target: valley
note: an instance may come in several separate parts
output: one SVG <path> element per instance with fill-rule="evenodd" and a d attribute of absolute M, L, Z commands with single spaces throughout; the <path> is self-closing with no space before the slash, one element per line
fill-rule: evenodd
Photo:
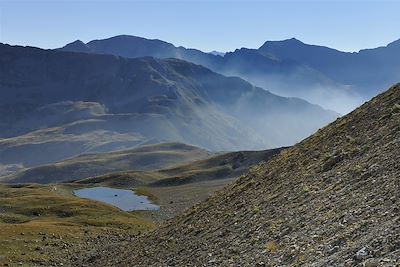
<path fill-rule="evenodd" d="M 216 263 L 220 265 L 239 263 L 245 266 L 260 262 L 275 265 L 278 261 L 293 266 L 318 262 L 319 266 L 344 262 L 356 266 L 369 263 L 379 266 L 392 266 L 398 264 L 398 189 L 397 157 L 400 86 L 396 85 L 348 115 L 334 122 L 293 147 L 255 152 L 247 151 L 213 155 L 161 169 L 135 170 L 106 174 L 63 183 L 43 185 L 31 184 L 0 185 L 1 228 L 7 230 L 0 240 L 4 253 L 0 261 L 7 266 L 21 265 L 30 266 L 48 265 L 85 266 L 119 266 L 134 263 L 140 265 L 176 265 Z M 73 190 L 101 186 L 133 190 L 137 194 L 146 196 L 152 203 L 160 206 L 159 210 L 126 212 L 102 203 L 72 196 Z M 171 144 L 153 146 L 159 149 Z M 240 257 L 237 251 L 248 251 Z M 8 245 L 12 243 L 12 249 L 5 249 Z M 365 256 L 357 256 L 365 250 Z"/>
<path fill-rule="evenodd" d="M 215 155 L 195 147 L 176 143 L 166 144 L 148 145 L 133 150 L 80 156 L 51 166 L 34 168 L 30 172 L 17 175 L 12 185 L 0 185 L 0 226 L 6 235 L 0 237 L 0 248 L 3 248 L 0 264 L 7 266 L 21 265 L 25 266 L 58 265 L 65 260 L 79 260 L 70 256 L 82 253 L 82 248 L 88 246 L 92 249 L 97 249 L 111 241 L 122 243 L 135 240 L 145 233 L 150 231 L 194 205 L 209 198 L 212 194 L 233 182 L 253 165 L 263 160 L 268 160 L 282 150 L 253 151 L 235 152 Z M 129 190 L 145 197 L 161 208 L 154 210 L 123 211 L 106 203 L 76 197 L 74 193 L 80 190 L 100 187 L 108 187 Z M 67 177 L 78 177 L 82 173 L 91 177 L 69 181 Z M 39 182 L 47 184 L 30 184 L 26 182 Z M 110 197 L 118 199 L 118 192 Z M 109 169 L 98 169 L 105 164 Z M 90 176 L 96 173 L 104 173 L 100 176 Z M 119 169 L 110 169 L 111 166 L 119 166 Z M 113 172 L 113 170 L 126 170 L 123 172 Z M 28 177 L 32 180 L 25 180 L 21 177 Z M 63 184 L 60 177 L 66 177 Z M 47 177 L 38 180 L 34 177 Z M 25 184 L 16 184 L 23 181 Z M 146 168 L 145 162 L 149 163 Z"/>
<path fill-rule="evenodd" d="M 198 146 L 214 151 L 252 150 L 291 145 L 338 117 L 337 113 L 329 111 L 300 99 L 280 97 L 236 77 L 225 77 L 199 65 L 176 59 L 159 59 L 147 57 L 131 59 L 105 55 L 65 52 L 34 48 L 0 45 L 0 77 L 3 77 L 0 94 L 0 110 L 4 115 L 0 120 L 1 139 L 0 150 L 1 162 L 16 162 L 16 155 L 25 156 L 25 149 L 45 148 L 49 154 L 53 153 L 56 161 L 88 152 L 106 152 L 116 150 L 133 148 L 147 142 L 181 142 Z M 29 158 L 21 162 L 29 166 L 50 163 L 49 160 L 36 162 Z M 30 61 L 24 61 L 24 57 L 29 57 Z"/>
<path fill-rule="evenodd" d="M 194 266 L 293 267 L 398 267 L 400 262 L 400 42 L 396 25 L 400 3 L 349 1 L 138 1 L 6 1 L 0 3 L 0 266 L 103 267 L 111 266 L 166 267 Z"/>
<path fill-rule="evenodd" d="M 344 264 L 350 266 L 395 266 L 400 264 L 399 230 L 399 155 L 400 85 L 396 85 L 349 114 L 322 129 L 300 143 L 283 151 L 272 159 L 254 166 L 245 175 L 204 201 L 185 211 L 136 242 L 127 242 L 123 250 L 119 244 L 104 244 L 95 250 L 75 262 L 95 266 L 100 263 L 112 266 L 135 264 L 142 266 L 230 265 L 251 266 L 273 266 L 282 264 L 286 266 L 336 266 Z"/>

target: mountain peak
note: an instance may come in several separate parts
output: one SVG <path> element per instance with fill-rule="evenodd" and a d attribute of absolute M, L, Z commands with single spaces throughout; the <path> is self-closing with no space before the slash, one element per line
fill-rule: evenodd
<path fill-rule="evenodd" d="M 77 40 L 75 41 L 70 43 L 61 48 L 60 50 L 68 51 L 79 52 L 90 52 L 91 49 L 82 41 L 81 40 Z"/>
<path fill-rule="evenodd" d="M 99 41 L 116 40 L 148 40 L 147 38 L 131 35 L 121 34 L 123 35 L 118 35 L 103 39 L 100 39 L 94 40 L 91 42 Z"/>
<path fill-rule="evenodd" d="M 88 44 L 89 46 L 95 43 L 115 43 L 113 42 L 119 43 L 123 43 L 130 44 L 130 42 L 139 43 L 146 45 L 147 44 L 154 43 L 168 45 L 173 45 L 169 43 L 158 39 L 150 39 L 142 37 L 131 35 L 118 35 L 109 38 L 103 39 L 99 39 L 91 41 Z"/>
<path fill-rule="evenodd" d="M 298 45 L 304 44 L 303 42 L 293 37 L 293 38 L 283 40 L 275 41 L 267 41 L 259 48 L 261 49 L 269 47 L 287 46 Z"/>
<path fill-rule="evenodd" d="M 222 56 L 223 57 L 226 53 L 227 52 L 222 52 L 214 50 L 208 53 L 214 55 L 218 56 Z"/>
<path fill-rule="evenodd" d="M 388 44 L 387 47 L 400 47 L 400 39 L 396 40 Z"/>
<path fill-rule="evenodd" d="M 298 42 L 302 43 L 300 40 L 294 37 L 289 39 L 283 40 L 283 42 L 293 42 L 300 43 Z"/>
<path fill-rule="evenodd" d="M 79 40 L 77 40 L 73 42 L 69 44 L 71 45 L 84 45 L 86 44 L 82 41 L 78 39 Z"/>

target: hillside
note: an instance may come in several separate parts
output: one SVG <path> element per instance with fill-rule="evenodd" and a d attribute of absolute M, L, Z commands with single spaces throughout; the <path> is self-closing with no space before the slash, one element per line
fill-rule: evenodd
<path fill-rule="evenodd" d="M 114 152 L 91 154 L 87 154 L 52 164 L 38 167 L 18 172 L 8 176 L 3 177 L 0 181 L 12 183 L 52 183 L 69 181 L 74 180 L 117 172 L 132 170 L 141 171 L 161 169 L 173 166 L 177 164 L 210 157 L 211 153 L 197 147 L 176 143 L 162 143 L 164 144 L 148 145 L 133 149 Z"/>
<path fill-rule="evenodd" d="M 73 183 L 38 185 L 23 184 L 0 185 L 0 226 L 4 231 L 0 235 L 0 264 L 31 266 L 44 265 L 52 265 L 59 266 L 69 253 L 79 254 L 83 247 L 91 248 L 88 244 L 100 242 L 124 242 L 154 228 L 157 223 L 161 223 L 209 197 L 214 192 L 222 188 L 236 179 L 252 165 L 264 160 L 269 160 L 282 149 L 275 150 L 234 152 L 218 155 L 187 163 L 168 169 L 124 172 L 80 180 Z M 203 157 L 206 152 L 195 147 L 181 144 L 159 144 L 157 145 L 145 146 L 129 151 L 86 155 L 47 167 L 42 172 L 40 167 L 25 173 L 26 179 L 32 179 L 36 182 L 61 179 L 84 173 L 91 170 L 96 171 L 110 170 L 114 167 L 144 169 L 159 167 L 168 164 L 170 160 L 189 160 L 193 158 Z M 116 188 L 135 188 L 135 192 L 148 196 L 161 207 L 159 211 L 149 211 L 125 212 L 100 202 L 73 197 L 73 190 L 92 187 L 109 186 Z M 154 181 L 159 181 L 170 178 L 169 182 L 161 184 L 153 184 Z M 44 179 L 39 180 L 39 172 Z"/>
<path fill-rule="evenodd" d="M 148 236 L 144 241 L 138 240 L 115 244 L 98 244 L 98 249 L 82 257 L 85 263 L 94 266 L 99 264 L 117 266 L 125 265 L 148 266 L 222 265 L 257 266 L 395 266 L 400 264 L 400 241 L 399 184 L 400 171 L 398 167 L 400 143 L 400 85 L 396 85 L 346 116 L 338 120 L 264 164 L 253 167 L 248 174 L 204 202 L 194 207 Z"/>
<path fill-rule="evenodd" d="M 164 178 L 150 184 L 150 186 L 173 186 L 197 182 L 219 179 L 236 178 L 248 171 L 251 166 L 263 161 L 267 161 L 280 152 L 282 148 L 273 149 L 262 151 L 244 151 L 228 153 L 193 162 L 172 168 L 158 171 L 164 176 Z"/>
<path fill-rule="evenodd" d="M 71 251 L 76 247 L 86 246 L 90 240 L 96 240 L 100 237 L 112 234 L 112 239 L 118 240 L 119 236 L 129 237 L 154 228 L 154 224 L 137 213 L 122 212 L 118 209 L 102 203 L 78 198 L 72 195 L 72 187 L 61 185 L 42 186 L 38 185 L 0 185 L 0 266 L 54 266 Z"/>
<path fill-rule="evenodd" d="M 151 187 L 175 186 L 185 184 L 221 179 L 237 178 L 248 170 L 252 166 L 262 161 L 266 161 L 270 159 L 284 148 L 279 148 L 262 151 L 249 151 L 231 152 L 213 156 L 207 153 L 208 158 L 190 161 L 188 158 L 185 162 L 169 168 L 154 168 L 147 171 L 139 167 L 130 169 L 134 170 L 130 172 L 119 172 L 101 176 L 78 180 L 74 183 L 83 184 L 98 184 L 110 186 L 125 187 L 131 187 L 145 184 Z"/>
<path fill-rule="evenodd" d="M 249 151 L 231 152 L 217 155 L 202 159 L 180 164 L 174 167 L 156 170 L 149 170 L 145 171 L 133 170 L 126 172 L 118 172 L 100 176 L 75 181 L 70 185 L 79 186 L 104 186 L 118 188 L 135 188 L 141 192 L 145 192 L 153 197 L 160 205 L 160 210 L 151 214 L 152 219 L 161 222 L 182 213 L 185 210 L 206 199 L 216 191 L 235 181 L 242 175 L 248 171 L 250 167 L 263 161 L 268 161 L 281 151 L 284 148 L 280 148 L 262 151 Z"/>
<path fill-rule="evenodd" d="M 22 168 L 39 166 L 86 153 L 106 152 L 134 148 L 147 143 L 180 142 L 194 145 L 213 151 L 253 150 L 290 145 L 300 140 L 336 118 L 337 114 L 300 99 L 280 97 L 238 78 L 223 76 L 201 66 L 177 59 L 155 59 L 150 57 L 130 59 L 109 55 L 64 52 L 27 47 L 0 45 L 0 139 L 0 165 L 21 164 Z"/>

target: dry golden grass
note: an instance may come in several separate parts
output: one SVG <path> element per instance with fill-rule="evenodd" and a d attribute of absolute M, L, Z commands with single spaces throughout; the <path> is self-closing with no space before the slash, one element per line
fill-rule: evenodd
<path fill-rule="evenodd" d="M 14 265 L 19 264 L 30 266 L 36 263 L 50 262 L 57 257 L 61 257 L 67 253 L 69 247 L 78 245 L 91 237 L 105 234 L 110 231 L 117 231 L 132 234 L 149 230 L 153 228 L 153 224 L 141 218 L 139 214 L 124 212 L 110 206 L 98 202 L 77 198 L 72 195 L 72 188 L 66 185 L 62 186 L 58 185 L 44 186 L 34 185 L 12 186 L 0 185 L 0 264 Z"/>

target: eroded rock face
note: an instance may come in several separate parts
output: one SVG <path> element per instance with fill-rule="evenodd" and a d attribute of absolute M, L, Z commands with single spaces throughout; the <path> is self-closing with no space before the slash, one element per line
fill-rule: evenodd
<path fill-rule="evenodd" d="M 93 254 L 99 257 L 89 264 L 149 266 L 206 266 L 210 265 L 235 266 L 332 266 L 395 266 L 400 264 L 400 213 L 399 209 L 400 169 L 400 113 L 397 106 L 400 102 L 400 86 L 397 85 L 362 106 L 350 114 L 338 120 L 295 146 L 284 151 L 270 161 L 253 167 L 249 173 L 227 188 L 174 219 L 139 242 L 128 243 L 123 248 L 118 244 L 102 247 Z M 329 168 L 321 168 L 328 162 Z"/>

